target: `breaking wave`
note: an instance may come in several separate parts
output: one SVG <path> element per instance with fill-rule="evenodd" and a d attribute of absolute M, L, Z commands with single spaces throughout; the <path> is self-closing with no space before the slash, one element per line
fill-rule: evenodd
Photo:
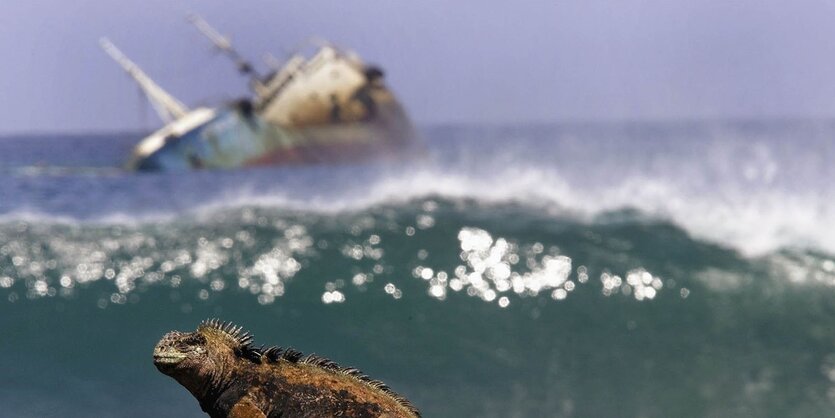
<path fill-rule="evenodd" d="M 55 222 L 138 223 L 175 219 L 185 214 L 209 219 L 215 211 L 251 206 L 320 214 L 361 211 L 381 205 L 396 205 L 426 198 L 476 202 L 485 205 L 508 204 L 525 206 L 558 217 L 571 218 L 579 222 L 610 222 L 619 213 L 672 222 L 699 238 L 737 249 L 747 255 L 759 255 L 788 247 L 801 247 L 835 253 L 835 237 L 829 232 L 835 224 L 835 214 L 830 204 L 835 196 L 830 165 L 835 153 L 828 141 L 835 129 L 825 123 L 697 124 L 504 128 L 438 128 L 428 131 L 428 157 L 418 162 L 344 166 L 246 170 L 235 172 L 158 174 L 57 175 L 53 174 L 14 175 L 0 189 L 0 223 L 16 220 Z"/>

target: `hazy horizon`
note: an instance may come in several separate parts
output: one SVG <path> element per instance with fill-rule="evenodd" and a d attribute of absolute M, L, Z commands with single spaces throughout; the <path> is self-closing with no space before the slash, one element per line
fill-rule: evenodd
<path fill-rule="evenodd" d="M 197 12 L 229 37 L 246 57 L 257 63 L 266 51 L 280 57 L 305 39 L 317 35 L 354 50 L 370 62 L 379 63 L 387 72 L 388 80 L 419 125 L 468 124 L 506 124 L 605 121 L 779 119 L 827 119 L 835 116 L 835 1 L 811 0 L 789 4 L 775 1 L 681 2 L 674 4 L 660 0 L 609 2 L 554 2 L 534 0 L 516 3 L 462 1 L 454 4 L 433 0 L 419 3 L 355 1 L 350 4 L 315 1 L 272 2 L 257 0 L 230 8 L 218 0 L 150 1 L 128 3 L 88 0 L 71 5 L 55 0 L 37 0 L 5 6 L 0 14 L 0 53 L 7 65 L 0 67 L 0 134 L 62 132 L 103 132 L 148 130 L 162 125 L 140 97 L 132 81 L 98 47 L 98 38 L 106 35 L 165 89 L 190 106 L 218 103 L 248 94 L 244 80 L 185 22 L 186 13 Z"/>

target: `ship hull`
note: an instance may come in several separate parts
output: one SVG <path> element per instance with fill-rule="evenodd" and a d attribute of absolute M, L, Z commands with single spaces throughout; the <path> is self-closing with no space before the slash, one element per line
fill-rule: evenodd
<path fill-rule="evenodd" d="M 191 125 L 175 130 L 167 127 L 142 141 L 135 151 L 128 168 L 140 171 L 179 171 L 199 169 L 230 169 L 255 166 L 358 162 L 369 159 L 400 158 L 419 152 L 416 132 L 400 106 L 395 103 L 384 109 L 372 120 L 297 128 L 275 126 L 257 115 L 240 106 L 232 105 L 214 111 Z"/>

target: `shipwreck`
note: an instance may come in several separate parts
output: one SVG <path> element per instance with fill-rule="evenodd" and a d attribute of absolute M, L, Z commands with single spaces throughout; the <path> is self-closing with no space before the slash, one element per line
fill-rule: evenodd
<path fill-rule="evenodd" d="M 354 52 L 343 50 L 327 42 L 315 42 L 312 54 L 295 53 L 281 65 L 273 63 L 271 71 L 263 76 L 232 47 L 231 43 L 200 17 L 192 16 L 188 19 L 222 52 L 234 61 L 240 73 L 248 78 L 252 96 L 215 107 L 189 108 L 164 90 L 106 38 L 101 39 L 101 46 L 136 82 L 166 125 L 137 143 L 127 165 L 129 169 L 142 171 L 240 168 L 260 165 L 353 162 L 376 158 L 403 158 L 420 150 L 419 137 L 405 110 L 385 82 L 383 70 L 366 63 Z"/>

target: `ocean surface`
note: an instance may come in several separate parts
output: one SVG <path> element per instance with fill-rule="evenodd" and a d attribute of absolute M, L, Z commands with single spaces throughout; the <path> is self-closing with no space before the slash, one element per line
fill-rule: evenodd
<path fill-rule="evenodd" d="M 214 317 L 235 322 L 254 333 L 258 344 L 289 346 L 362 369 L 407 397 L 428 417 L 833 417 L 835 409 L 835 121 L 744 121 L 720 122 L 569 124 L 525 126 L 441 126 L 425 128 L 427 155 L 410 162 L 137 175 L 119 169 L 140 134 L 19 136 L 0 138 L 0 417 L 199 417 L 203 414 L 187 390 L 155 370 L 150 353 L 157 340 L 169 330 L 193 330 L 201 320 Z"/>

